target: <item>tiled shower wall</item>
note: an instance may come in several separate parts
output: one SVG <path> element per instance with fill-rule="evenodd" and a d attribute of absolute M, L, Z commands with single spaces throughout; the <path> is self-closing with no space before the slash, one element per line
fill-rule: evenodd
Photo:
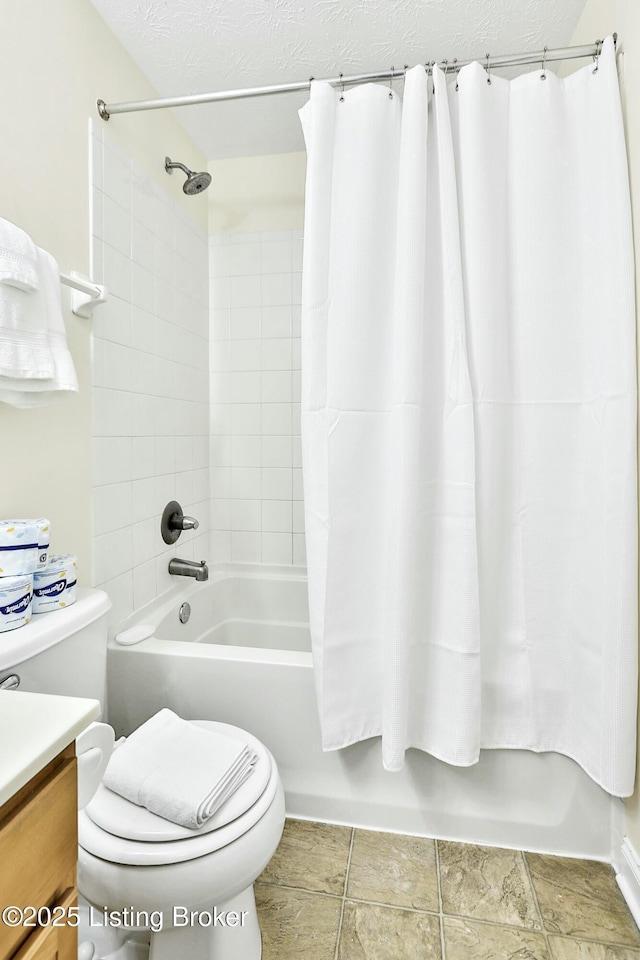
<path fill-rule="evenodd" d="M 162 189 L 126 155 L 103 126 L 91 125 L 91 205 L 92 277 L 108 287 L 109 301 L 94 312 L 92 328 L 94 523 L 94 584 L 107 590 L 113 602 L 111 621 L 115 623 L 165 591 L 175 582 L 166 571 L 170 555 L 191 559 L 208 559 L 209 481 L 208 275 L 206 231 L 175 201 L 172 191 Z M 197 532 L 184 533 L 175 547 L 167 547 L 160 536 L 160 518 L 165 504 L 174 498 L 201 523 Z M 194 196 L 193 203 L 207 201 Z"/>
<path fill-rule="evenodd" d="M 211 560 L 305 565 L 300 438 L 300 317 L 302 253 L 302 233 L 299 229 L 274 232 L 215 234 L 209 238 L 211 313 L 210 364 L 211 390 Z"/>

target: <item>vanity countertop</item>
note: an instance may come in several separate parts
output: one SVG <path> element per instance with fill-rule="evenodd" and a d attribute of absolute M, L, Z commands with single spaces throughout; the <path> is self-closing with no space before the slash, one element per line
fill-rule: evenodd
<path fill-rule="evenodd" d="M 24 692 L 12 691 L 0 691 L 0 806 L 4 803 L 81 733 L 101 713 L 98 700 Z"/>

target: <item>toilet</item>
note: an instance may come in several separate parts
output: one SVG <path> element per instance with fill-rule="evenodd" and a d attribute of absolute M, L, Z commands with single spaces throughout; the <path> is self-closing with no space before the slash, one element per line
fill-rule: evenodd
<path fill-rule="evenodd" d="M 77 739 L 79 816 L 78 823 L 78 890 L 87 903 L 89 924 L 79 930 L 79 956 L 86 960 L 99 959 L 100 928 L 116 926 L 138 937 L 130 942 L 123 936 L 121 947 L 107 955 L 121 960 L 141 958 L 140 927 L 149 928 L 149 960 L 260 960 L 262 948 L 252 884 L 267 865 L 279 843 L 285 821 L 284 795 L 274 757 L 255 736 L 237 727 L 215 721 L 193 720 L 194 725 L 240 739 L 258 754 L 253 773 L 203 827 L 194 831 L 163 819 L 107 789 L 100 783 L 114 745 L 113 729 L 105 724 L 94 724 Z M 20 676 L 20 688 L 35 692 L 94 697 L 104 702 L 104 678 L 95 663 L 106 661 L 106 613 L 110 604 L 103 591 L 81 590 L 71 618 L 65 610 L 40 619 L 35 626 L 40 636 L 29 636 L 29 659 L 7 663 L 11 650 L 0 653 L 0 682 L 9 672 Z M 79 661 L 87 660 L 86 672 Z"/>

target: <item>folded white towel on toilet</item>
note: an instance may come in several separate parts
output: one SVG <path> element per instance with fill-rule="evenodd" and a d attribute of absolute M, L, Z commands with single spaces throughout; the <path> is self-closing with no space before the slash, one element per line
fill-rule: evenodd
<path fill-rule="evenodd" d="M 35 290 L 39 287 L 36 250 L 36 246 L 27 233 L 9 221 L 0 217 L 0 283 L 7 284 L 25 291 Z"/>
<path fill-rule="evenodd" d="M 168 709 L 162 709 L 134 732 L 114 751 L 103 778 L 103 784 L 114 792 L 164 818 L 192 829 L 200 828 L 239 787 L 252 772 L 257 756 L 247 745 L 228 736 L 200 728 L 182 719 Z"/>

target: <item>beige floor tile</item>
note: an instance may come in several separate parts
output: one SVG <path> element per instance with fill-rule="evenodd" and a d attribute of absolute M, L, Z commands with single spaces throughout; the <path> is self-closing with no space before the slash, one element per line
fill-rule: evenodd
<path fill-rule="evenodd" d="M 444 917 L 445 948 L 447 960 L 517 960 L 550 960 L 543 934 L 513 927 L 495 925 L 450 917 Z"/>
<path fill-rule="evenodd" d="M 433 915 L 366 903 L 356 903 L 346 900 L 339 946 L 338 960 L 441 960 L 441 947 L 439 917 Z"/>
<path fill-rule="evenodd" d="M 502 924 L 511 924 L 530 929 L 542 929 L 522 854 L 518 851 L 452 842 L 438 841 L 441 888 L 444 913 Z"/>
<path fill-rule="evenodd" d="M 259 882 L 255 886 L 256 901 L 263 942 L 262 960 L 334 960 L 341 908 L 341 899 Z"/>
<path fill-rule="evenodd" d="M 640 960 L 640 950 L 626 947 L 575 940 L 562 937 L 550 936 L 549 941 L 552 953 L 552 960 Z"/>
<path fill-rule="evenodd" d="M 287 819 L 283 836 L 277 851 L 260 878 L 262 881 L 340 896 L 343 895 L 352 828 L 298 820 Z"/>
<path fill-rule="evenodd" d="M 435 842 L 428 839 L 362 830 L 356 830 L 355 833 L 347 886 L 347 896 L 359 899 L 373 901 L 435 912 L 439 912 L 439 905 L 435 851 Z"/>
<path fill-rule="evenodd" d="M 550 932 L 622 945 L 640 946 L 640 935 L 616 883 L 613 869 L 605 863 L 526 853 L 527 860 L 546 929 Z"/>

